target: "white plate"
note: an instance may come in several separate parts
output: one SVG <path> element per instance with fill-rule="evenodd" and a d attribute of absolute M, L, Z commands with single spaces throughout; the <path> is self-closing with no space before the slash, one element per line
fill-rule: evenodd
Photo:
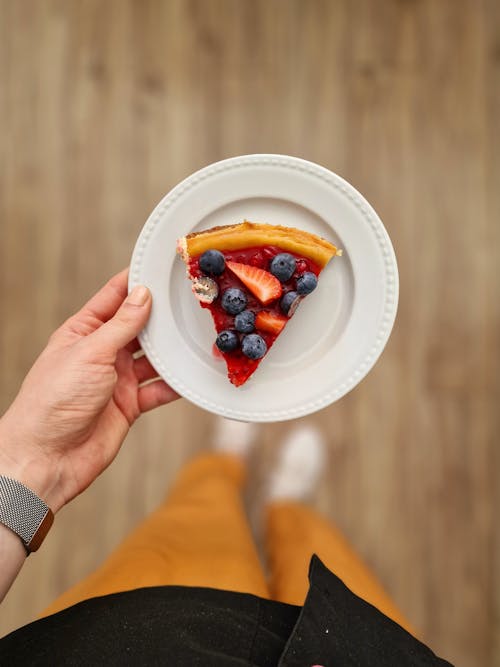
<path fill-rule="evenodd" d="M 145 353 L 158 372 L 177 392 L 204 409 L 234 419 L 259 422 L 287 420 L 312 413 L 336 401 L 352 389 L 372 368 L 388 340 L 396 314 L 398 297 L 398 275 L 395 254 L 386 230 L 374 210 L 353 186 L 323 167 L 295 157 L 262 154 L 236 157 L 210 165 L 188 177 L 163 198 L 148 219 L 136 243 L 131 263 L 129 289 L 140 283 L 149 286 L 153 295 L 153 309 L 149 322 L 139 338 Z M 317 289 L 301 305 L 283 333 L 249 381 L 242 388 L 236 388 L 227 380 L 225 363 L 214 358 L 212 353 L 215 331 L 209 311 L 201 308 L 192 293 L 184 264 L 175 252 L 177 237 L 218 225 L 234 224 L 245 219 L 300 228 L 324 237 L 344 250 L 343 257 L 335 257 L 323 271 Z"/>

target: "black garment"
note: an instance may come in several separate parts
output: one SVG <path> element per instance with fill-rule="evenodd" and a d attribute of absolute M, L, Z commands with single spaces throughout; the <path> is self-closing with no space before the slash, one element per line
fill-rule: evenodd
<path fill-rule="evenodd" d="M 210 589 L 172 586 L 147 588 L 90 599 L 58 613 L 25 626 L 0 640 L 0 665 L 114 666 L 133 665 L 165 665 L 197 667 L 310 667 L 317 664 L 326 667 L 443 667 L 449 663 L 436 657 L 431 650 L 373 607 L 353 593 L 313 555 L 309 573 L 310 587 L 304 606 L 300 607 L 267 600 L 251 595 Z"/>

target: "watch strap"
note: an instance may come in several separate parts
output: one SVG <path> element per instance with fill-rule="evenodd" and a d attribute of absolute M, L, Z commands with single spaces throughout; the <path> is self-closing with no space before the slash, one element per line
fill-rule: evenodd
<path fill-rule="evenodd" d="M 54 520 L 54 516 L 50 508 L 32 491 L 22 483 L 9 477 L 0 475 L 0 522 L 9 528 L 20 537 L 28 553 L 36 551 L 43 541 Z"/>

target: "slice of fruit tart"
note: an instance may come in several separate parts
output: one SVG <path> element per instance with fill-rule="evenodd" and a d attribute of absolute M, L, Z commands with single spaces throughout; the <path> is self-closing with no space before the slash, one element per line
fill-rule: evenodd
<path fill-rule="evenodd" d="M 294 314 L 300 301 L 316 289 L 319 274 L 331 258 L 342 253 L 333 244 L 313 234 L 294 228 L 245 221 L 239 224 L 212 228 L 180 238 L 177 242 L 177 251 L 186 264 L 188 276 L 192 282 L 192 290 L 202 307 L 210 309 L 217 334 L 213 352 L 223 357 L 227 365 L 229 380 L 236 386 L 242 386 L 253 373 Z"/>

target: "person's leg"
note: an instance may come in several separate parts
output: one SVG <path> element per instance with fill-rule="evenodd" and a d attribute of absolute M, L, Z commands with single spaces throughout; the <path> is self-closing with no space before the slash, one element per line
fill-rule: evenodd
<path fill-rule="evenodd" d="M 312 489 L 322 466 L 321 455 L 322 443 L 318 433 L 310 429 L 303 429 L 295 431 L 285 444 L 282 452 L 281 465 L 277 470 L 272 483 L 266 517 L 266 546 L 269 560 L 270 576 L 270 590 L 272 599 L 298 605 L 303 605 L 309 587 L 308 570 L 311 556 L 316 553 L 329 569 L 333 572 L 356 594 L 404 627 L 411 630 L 410 625 L 372 572 L 363 562 L 337 527 L 314 510 L 302 504 L 299 499 Z"/>
<path fill-rule="evenodd" d="M 245 514 L 239 491 L 244 481 L 245 466 L 242 458 L 232 453 L 212 453 L 199 456 L 184 469 L 164 503 L 138 527 L 104 563 L 98 570 L 63 594 L 42 613 L 44 617 L 88 598 L 149 586 L 170 585 L 200 586 L 250 593 L 268 598 L 269 593 Z"/>

